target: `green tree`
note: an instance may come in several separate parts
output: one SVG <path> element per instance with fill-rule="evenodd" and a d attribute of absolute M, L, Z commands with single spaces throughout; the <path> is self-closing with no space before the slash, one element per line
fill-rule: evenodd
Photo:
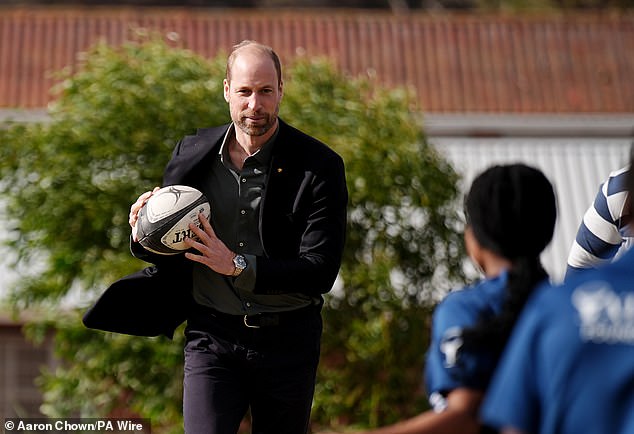
<path fill-rule="evenodd" d="M 45 124 L 9 125 L 0 131 L 0 193 L 4 199 L 11 240 L 22 275 L 9 298 L 16 310 L 45 305 L 50 313 L 29 328 L 35 340 L 52 326 L 56 331 L 56 354 L 65 362 L 53 372 L 45 372 L 41 380 L 45 396 L 44 412 L 52 416 L 78 414 L 93 417 L 129 411 L 151 419 L 157 433 L 181 430 L 182 334 L 177 331 L 175 340 L 141 338 L 86 330 L 80 323 L 81 309 L 67 311 L 58 307 L 65 299 L 84 305 L 95 298 L 112 280 L 146 265 L 130 256 L 128 246 L 128 208 L 140 193 L 157 185 L 176 140 L 200 127 L 228 122 L 228 109 L 222 97 L 224 55 L 208 60 L 153 38 L 116 46 L 97 45 L 82 57 L 77 72 L 65 72 L 57 89 L 57 99 L 50 111 L 51 121 Z M 339 284 L 326 300 L 323 356 L 313 418 L 316 425 L 325 426 L 347 423 L 369 426 L 386 423 L 421 410 L 419 390 L 430 310 L 439 296 L 461 277 L 462 247 L 455 205 L 457 174 L 425 141 L 410 92 L 383 88 L 370 79 L 344 76 L 325 60 L 298 58 L 285 70 L 285 94 L 280 117 L 334 147 L 345 159 L 350 197 L 348 237 Z"/>

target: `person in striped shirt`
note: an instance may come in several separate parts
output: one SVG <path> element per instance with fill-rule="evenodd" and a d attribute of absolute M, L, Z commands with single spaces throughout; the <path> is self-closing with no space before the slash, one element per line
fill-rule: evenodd
<path fill-rule="evenodd" d="M 634 241 L 634 229 L 628 224 L 631 218 L 629 208 L 630 194 L 628 193 L 627 178 L 631 167 L 628 165 L 611 173 L 606 181 L 601 185 L 593 203 L 587 210 L 584 215 L 569 253 L 565 278 L 566 282 L 571 276 L 576 275 L 586 269 L 593 268 L 611 261 L 632 245 Z"/>

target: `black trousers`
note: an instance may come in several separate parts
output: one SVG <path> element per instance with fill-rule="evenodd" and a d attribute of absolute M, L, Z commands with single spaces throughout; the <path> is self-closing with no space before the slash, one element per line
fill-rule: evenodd
<path fill-rule="evenodd" d="M 293 312 L 249 318 L 246 323 L 259 328 L 247 327 L 242 316 L 231 316 L 200 308 L 190 316 L 186 329 L 184 391 L 184 425 L 186 434 L 236 434 L 240 424 L 246 413 L 250 408 L 253 434 L 305 434 L 308 429 L 320 348 L 322 324 L 319 308 L 306 308 Z"/>

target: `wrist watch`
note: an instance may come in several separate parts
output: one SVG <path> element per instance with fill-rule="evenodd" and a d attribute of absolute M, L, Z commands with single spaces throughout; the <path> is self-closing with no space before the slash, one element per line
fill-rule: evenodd
<path fill-rule="evenodd" d="M 232 275 L 234 277 L 239 276 L 243 270 L 247 267 L 247 263 L 245 258 L 244 256 L 240 254 L 236 254 L 233 258 L 234 267 L 235 267 L 233 272 Z"/>

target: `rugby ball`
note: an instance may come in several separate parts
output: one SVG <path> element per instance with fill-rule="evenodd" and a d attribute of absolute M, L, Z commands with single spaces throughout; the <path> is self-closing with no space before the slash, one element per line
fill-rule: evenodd
<path fill-rule="evenodd" d="M 172 185 L 160 189 L 154 193 L 139 211 L 135 229 L 140 244 L 148 251 L 163 255 L 173 255 L 181 253 L 190 248 L 184 241 L 188 237 L 198 239 L 189 226 L 191 222 L 201 228 L 202 225 L 198 216 L 201 212 L 208 220 L 210 216 L 210 205 L 206 197 L 197 189 L 183 185 Z"/>

